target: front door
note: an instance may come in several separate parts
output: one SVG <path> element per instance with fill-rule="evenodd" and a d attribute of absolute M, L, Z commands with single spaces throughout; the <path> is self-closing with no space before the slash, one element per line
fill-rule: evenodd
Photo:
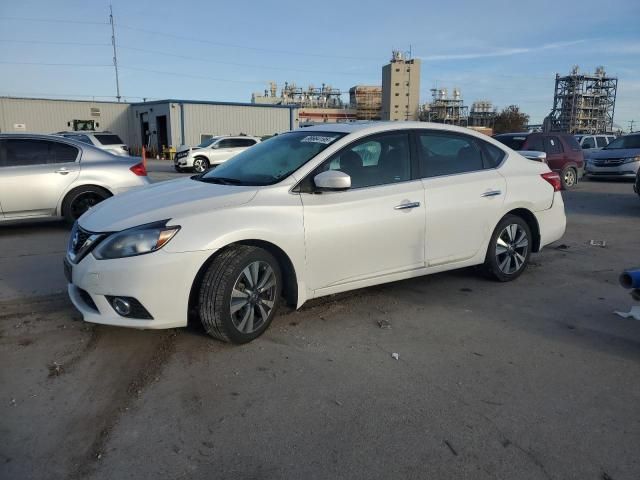
<path fill-rule="evenodd" d="M 320 290 L 374 277 L 424 267 L 424 243 L 425 221 L 424 192 L 421 181 L 412 177 L 412 172 L 408 133 L 397 132 L 389 134 L 375 135 L 358 141 L 335 154 L 311 174 L 311 178 L 324 170 L 340 170 L 350 175 L 352 187 L 345 191 L 301 194 L 304 210 L 305 241 L 309 286 L 312 290 Z"/>
<path fill-rule="evenodd" d="M 506 190 L 506 181 L 495 168 L 503 160 L 504 152 L 500 149 L 469 135 L 437 131 L 429 131 L 418 134 L 418 148 L 425 192 L 426 218 L 426 237 L 425 256 L 428 267 L 464 261 L 474 257 L 486 243 L 501 216 Z"/>
<path fill-rule="evenodd" d="M 80 168 L 79 164 L 80 152 L 78 148 L 66 143 L 48 140 L 25 138 L 0 139 L 0 202 L 6 219 L 33 216 L 54 215 L 59 202 L 63 193 L 79 174 Z"/>

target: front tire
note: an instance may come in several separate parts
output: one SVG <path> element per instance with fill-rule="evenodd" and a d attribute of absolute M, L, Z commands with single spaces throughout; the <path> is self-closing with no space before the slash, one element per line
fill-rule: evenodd
<path fill-rule="evenodd" d="M 204 157 L 196 157 L 193 162 L 193 168 L 194 172 L 198 173 L 202 173 L 207 170 L 209 169 L 210 165 L 208 159 Z"/>
<path fill-rule="evenodd" d="M 249 342 L 260 336 L 269 326 L 279 306 L 282 284 L 280 267 L 275 257 L 265 250 L 260 248 L 242 245 L 228 247 L 214 259 L 203 276 L 199 291 L 198 302 L 198 310 L 201 321 L 208 334 L 222 341 L 240 344 Z"/>
<path fill-rule="evenodd" d="M 486 272 L 493 278 L 502 282 L 512 281 L 522 274 L 528 265 L 531 251 L 532 241 L 531 231 L 527 223 L 520 217 L 513 215 L 506 215 L 496 227 L 492 235 L 487 252 L 484 267 Z"/>
<path fill-rule="evenodd" d="M 174 165 L 174 168 L 177 173 L 182 173 L 184 172 L 183 168 L 180 167 L 176 165 Z"/>
<path fill-rule="evenodd" d="M 575 186 L 578 182 L 578 178 L 576 169 L 572 167 L 567 167 L 561 172 L 561 176 L 562 188 L 566 190 L 571 188 Z"/>

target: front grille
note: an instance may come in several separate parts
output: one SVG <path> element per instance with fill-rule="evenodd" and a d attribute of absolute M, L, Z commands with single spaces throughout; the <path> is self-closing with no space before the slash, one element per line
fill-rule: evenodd
<path fill-rule="evenodd" d="M 67 250 L 69 260 L 73 263 L 76 264 L 94 248 L 101 241 L 109 234 L 98 234 L 84 230 L 76 222 L 72 230 Z"/>
<path fill-rule="evenodd" d="M 594 166 L 603 167 L 609 167 L 618 166 L 622 164 L 624 160 L 620 159 L 618 160 L 597 160 L 593 162 Z"/>
<path fill-rule="evenodd" d="M 86 241 L 91 235 L 91 233 L 86 231 L 78 226 L 75 232 L 72 233 L 71 244 L 71 250 L 75 255 L 79 252 Z"/>
<path fill-rule="evenodd" d="M 92 298 L 88 292 L 82 289 L 78 288 L 78 293 L 83 302 L 89 307 L 97 312 L 98 312 L 98 309 L 95 303 Z"/>

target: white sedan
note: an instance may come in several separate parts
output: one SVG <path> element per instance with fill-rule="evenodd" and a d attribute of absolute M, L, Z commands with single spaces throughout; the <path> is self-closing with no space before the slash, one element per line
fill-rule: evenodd
<path fill-rule="evenodd" d="M 267 330 L 281 299 L 298 308 L 311 298 L 478 264 L 498 281 L 512 281 L 525 271 L 531 254 L 563 236 L 566 222 L 559 176 L 544 163 L 528 160 L 495 140 L 467 129 L 437 124 L 407 122 L 403 123 L 334 124 L 302 129 L 279 135 L 248 149 L 216 169 L 194 177 L 155 184 L 143 190 L 120 195 L 99 204 L 81 217 L 73 229 L 65 262 L 70 298 L 88 322 L 140 328 L 169 328 L 186 326 L 190 312 L 198 316 L 208 333 L 221 340 L 244 344 Z"/>

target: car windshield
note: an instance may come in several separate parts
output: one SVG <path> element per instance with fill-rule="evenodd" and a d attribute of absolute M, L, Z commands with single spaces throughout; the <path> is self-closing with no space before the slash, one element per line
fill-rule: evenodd
<path fill-rule="evenodd" d="M 514 150 L 521 150 L 527 138 L 525 135 L 516 135 L 518 136 L 510 135 L 496 135 L 494 138 L 505 145 Z"/>
<path fill-rule="evenodd" d="M 240 153 L 215 169 L 195 178 L 205 182 L 238 185 L 268 185 L 276 183 L 288 176 L 345 134 L 331 132 L 297 131 L 275 136 Z"/>
<path fill-rule="evenodd" d="M 618 138 L 614 140 L 603 149 L 607 150 L 618 149 L 633 149 L 640 148 L 640 135 L 627 135 Z"/>
<path fill-rule="evenodd" d="M 116 145 L 123 144 L 123 142 L 118 135 L 114 134 L 95 134 L 94 137 L 103 145 Z"/>
<path fill-rule="evenodd" d="M 214 137 L 210 138 L 201 142 L 198 146 L 200 148 L 205 148 L 211 145 L 212 144 L 220 138 L 221 137 Z"/>

